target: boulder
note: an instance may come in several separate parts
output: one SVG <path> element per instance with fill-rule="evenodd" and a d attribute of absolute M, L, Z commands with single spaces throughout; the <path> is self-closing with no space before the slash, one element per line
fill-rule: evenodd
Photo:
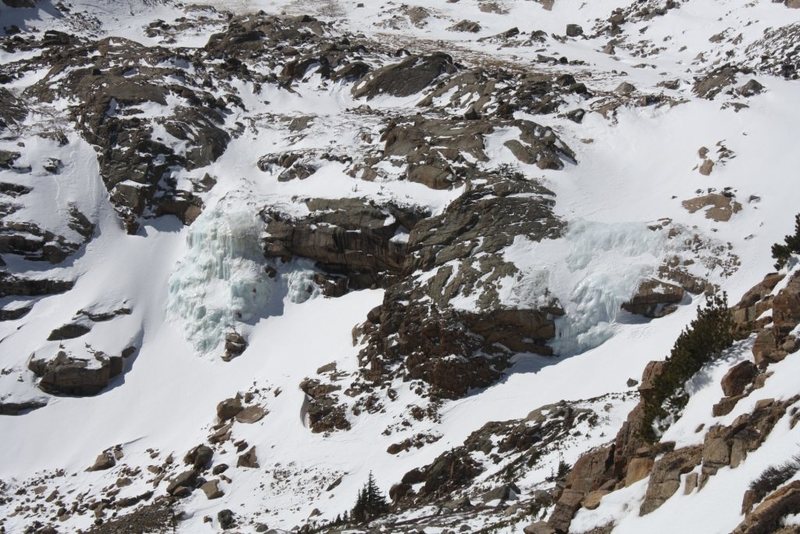
<path fill-rule="evenodd" d="M 751 512 L 747 514 L 744 520 L 734 529 L 733 534 L 754 534 L 778 532 L 782 533 L 797 532 L 791 527 L 787 530 L 781 530 L 782 521 L 785 516 L 797 514 L 800 509 L 800 481 L 795 480 L 777 489 Z"/>
<path fill-rule="evenodd" d="M 577 24 L 567 24 L 566 28 L 566 32 L 565 32 L 568 37 L 577 37 L 583 35 L 584 32 L 582 27 Z"/>
<path fill-rule="evenodd" d="M 91 326 L 83 323 L 69 323 L 53 330 L 47 338 L 49 341 L 73 339 L 85 335 L 91 330 Z"/>
<path fill-rule="evenodd" d="M 190 493 L 196 482 L 198 477 L 198 471 L 191 469 L 181 473 L 174 477 L 167 487 L 166 492 L 171 495 L 175 495 L 179 493 L 186 493 L 180 489 L 188 489 Z"/>
<path fill-rule="evenodd" d="M 265 409 L 260 406 L 247 406 L 241 411 L 235 415 L 235 420 L 240 423 L 249 424 L 255 423 L 263 418 L 266 414 Z"/>
<path fill-rule="evenodd" d="M 206 468 L 210 465 L 214 455 L 214 451 L 210 447 L 201 444 L 195 447 L 188 452 L 184 458 L 184 462 L 193 466 L 197 470 L 202 470 Z"/>
<path fill-rule="evenodd" d="M 208 500 L 218 499 L 223 496 L 224 492 L 220 489 L 219 485 L 220 481 L 216 479 L 214 479 L 206 482 L 201 485 L 200 488 L 205 494 Z"/>
<path fill-rule="evenodd" d="M 449 30 L 459 32 L 477 33 L 481 31 L 481 25 L 477 22 L 464 19 L 448 28 Z"/>
<path fill-rule="evenodd" d="M 116 465 L 116 460 L 113 454 L 108 451 L 99 454 L 96 459 L 93 465 L 86 470 L 88 471 L 97 471 L 110 469 Z"/>
<path fill-rule="evenodd" d="M 748 97 L 753 96 L 760 93 L 764 90 L 764 86 L 754 79 L 751 79 L 743 85 L 737 88 L 737 93 L 743 96 Z"/>
<path fill-rule="evenodd" d="M 745 391 L 746 387 L 752 383 L 758 373 L 758 369 L 756 365 L 749 361 L 743 361 L 729 369 L 721 381 L 721 386 L 724 394 L 729 397 L 740 395 Z"/>
<path fill-rule="evenodd" d="M 582 505 L 585 508 L 589 510 L 594 510 L 598 508 L 600 504 L 603 497 L 610 492 L 607 490 L 595 490 L 588 493 L 584 498 Z"/>
<path fill-rule="evenodd" d="M 230 332 L 226 334 L 225 341 L 225 353 L 223 357 L 223 361 L 229 361 L 234 358 L 240 356 L 247 348 L 248 344 L 245 338 L 237 332 Z"/>
<path fill-rule="evenodd" d="M 488 502 L 496 500 L 503 502 L 510 500 L 516 500 L 520 491 L 518 487 L 514 484 L 504 484 L 486 492 L 482 496 L 483 502 Z"/>
<path fill-rule="evenodd" d="M 623 96 L 627 96 L 635 92 L 636 90 L 635 86 L 628 82 L 623 82 L 618 85 L 614 91 L 618 95 Z"/>
<path fill-rule="evenodd" d="M 252 446 L 247 452 L 241 455 L 237 459 L 237 467 L 252 468 L 259 468 L 259 465 L 255 446 Z"/>
<path fill-rule="evenodd" d="M 729 64 L 725 64 L 712 70 L 703 76 L 696 78 L 693 90 L 697 96 L 711 100 L 734 83 L 739 72 L 738 68 Z"/>
<path fill-rule="evenodd" d="M 21 157 L 21 155 L 19 152 L 13 151 L 0 150 L 0 169 L 11 169 L 15 161 Z"/>
<path fill-rule="evenodd" d="M 347 418 L 347 413 L 345 407 L 339 403 L 336 392 L 341 389 L 338 385 L 323 384 L 318 380 L 305 378 L 298 387 L 306 393 L 305 402 L 303 408 L 304 413 L 308 418 L 308 422 L 312 432 L 319 433 L 330 432 L 340 430 L 349 430 L 351 426 Z"/>
<path fill-rule="evenodd" d="M 217 517 L 220 527 L 224 530 L 229 530 L 236 527 L 236 522 L 234 513 L 228 509 L 224 509 L 217 513 Z"/>
<path fill-rule="evenodd" d="M 709 176 L 714 168 L 714 161 L 707 158 L 704 158 L 698 169 L 699 173 L 704 176 Z"/>
<path fill-rule="evenodd" d="M 240 398 L 237 395 L 237 397 L 226 399 L 222 401 L 218 404 L 216 409 L 218 418 L 222 421 L 225 421 L 233 418 L 244 409 Z"/>

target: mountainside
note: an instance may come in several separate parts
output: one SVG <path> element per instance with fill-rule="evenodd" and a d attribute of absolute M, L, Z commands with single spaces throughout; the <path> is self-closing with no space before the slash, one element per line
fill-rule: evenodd
<path fill-rule="evenodd" d="M 185 3 L 169 0 L 0 0 L 0 533 L 235 532 L 759 533 L 800 531 L 800 236 L 797 131 L 800 121 L 800 3 L 795 0 L 417 0 L 409 2 L 254 0 Z"/>

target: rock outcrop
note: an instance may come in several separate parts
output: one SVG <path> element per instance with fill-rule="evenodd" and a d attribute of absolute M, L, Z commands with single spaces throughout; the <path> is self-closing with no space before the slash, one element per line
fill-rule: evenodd
<path fill-rule="evenodd" d="M 450 56 L 443 53 L 435 53 L 430 55 L 416 56 L 411 56 L 398 63 L 388 65 L 376 70 L 368 75 L 353 87 L 352 92 L 354 97 L 359 98 L 365 97 L 369 99 L 382 95 L 401 97 L 407 97 L 418 93 L 430 85 L 442 75 L 455 73 L 457 68 Z"/>
<path fill-rule="evenodd" d="M 535 183 L 510 173 L 489 175 L 486 182 L 473 184 L 439 216 L 428 218 L 417 224 L 412 231 L 407 246 L 406 272 L 420 271 L 428 274 L 419 281 L 417 277 L 408 277 L 387 289 L 382 305 L 359 330 L 367 344 L 359 355 L 365 379 L 374 382 L 399 372 L 431 384 L 434 394 L 449 397 L 463 396 L 472 388 L 487 386 L 497 379 L 508 357 L 515 352 L 553 353 L 546 343 L 555 336 L 554 317 L 564 314 L 556 301 L 542 308 L 524 309 L 503 306 L 498 296 L 497 285 L 503 277 L 512 276 L 518 271 L 513 264 L 501 260 L 496 254 L 520 235 L 536 241 L 558 237 L 564 225 L 552 212 L 552 193 Z M 452 301 L 460 295 L 473 295 L 476 304 L 467 309 L 454 306 Z"/>
<path fill-rule="evenodd" d="M 39 378 L 38 386 L 41 390 L 56 395 L 66 395 L 87 396 L 96 395 L 109 386 L 112 379 L 121 374 L 124 368 L 124 355 L 116 356 L 110 356 L 100 352 L 93 353 L 91 357 L 81 358 L 70 355 L 61 349 L 53 359 L 39 359 L 33 358 L 29 361 L 28 368 Z M 124 351 L 128 355 L 132 354 L 136 349 Z"/>

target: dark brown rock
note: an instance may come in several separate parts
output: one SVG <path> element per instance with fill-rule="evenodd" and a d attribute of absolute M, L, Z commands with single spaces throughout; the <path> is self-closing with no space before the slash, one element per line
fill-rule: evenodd
<path fill-rule="evenodd" d="M 240 399 L 237 397 L 222 400 L 217 406 L 217 416 L 222 422 L 233 418 L 244 409 Z"/>
<path fill-rule="evenodd" d="M 208 499 L 211 500 L 220 498 L 224 495 L 224 491 L 220 489 L 219 484 L 219 480 L 213 479 L 215 480 L 210 480 L 202 484 L 200 488 L 205 494 Z"/>
<path fill-rule="evenodd" d="M 196 482 L 198 477 L 197 470 L 191 469 L 181 473 L 174 477 L 167 487 L 166 492 L 171 495 L 178 493 L 181 488 L 188 489 L 190 493 Z"/>
<path fill-rule="evenodd" d="M 246 349 L 248 345 L 246 339 L 240 334 L 236 332 L 230 332 L 226 334 L 225 341 L 225 353 L 222 360 L 228 361 L 241 355 Z"/>
<path fill-rule="evenodd" d="M 758 373 L 756 365 L 749 361 L 743 361 L 729 369 L 721 381 L 722 390 L 725 395 L 729 397 L 740 395 L 745 391 L 746 387 L 752 383 Z"/>
<path fill-rule="evenodd" d="M 247 452 L 241 455 L 237 459 L 237 467 L 254 468 L 258 468 L 259 466 L 258 460 L 256 452 L 256 447 L 252 446 Z"/>
<path fill-rule="evenodd" d="M 567 24 L 566 28 L 566 32 L 565 32 L 568 37 L 577 37 L 583 35 L 583 29 L 580 25 L 576 24 Z"/>
<path fill-rule="evenodd" d="M 312 431 L 316 433 L 329 432 L 340 430 L 349 430 L 351 426 L 347 418 L 345 408 L 338 401 L 336 393 L 341 387 L 332 385 L 323 384 L 318 380 L 306 378 L 299 386 L 306 394 L 304 412 L 307 416 Z"/>
<path fill-rule="evenodd" d="M 184 462 L 193 466 L 198 471 L 206 468 L 210 465 L 213 458 L 214 452 L 210 447 L 201 444 L 195 447 L 188 452 L 184 458 Z"/>
<path fill-rule="evenodd" d="M 107 387 L 112 379 L 123 372 L 123 360 L 121 356 L 108 356 L 101 352 L 96 352 L 89 358 L 79 358 L 71 356 L 62 350 L 53 358 L 49 360 L 32 358 L 29 362 L 28 368 L 39 378 L 38 387 L 42 390 L 55 395 L 67 395 L 88 396 L 95 395 Z"/>
<path fill-rule="evenodd" d="M 98 455 L 93 465 L 86 470 L 89 471 L 97 471 L 110 469 L 116 465 L 116 461 L 114 455 L 107 451 Z"/>
<path fill-rule="evenodd" d="M 430 85 L 442 75 L 456 73 L 456 68 L 450 56 L 443 53 L 435 53 L 430 55 L 420 56 L 412 56 L 398 63 L 380 68 L 363 78 L 361 82 L 355 85 L 352 90 L 353 96 L 357 98 L 366 97 L 370 99 L 382 94 L 400 97 L 410 96 L 421 91 Z"/>
<path fill-rule="evenodd" d="M 52 331 L 48 337 L 49 341 L 58 340 L 63 340 L 76 338 L 85 335 L 91 330 L 91 326 L 81 323 L 69 323 L 71 324 L 66 324 Z"/>
<path fill-rule="evenodd" d="M 641 283 L 635 295 L 628 301 L 622 304 L 622 308 L 630 312 L 650 318 L 658 318 L 668 314 L 675 310 L 677 304 L 681 303 L 685 295 L 684 289 L 677 285 L 653 279 L 648 279 Z"/>

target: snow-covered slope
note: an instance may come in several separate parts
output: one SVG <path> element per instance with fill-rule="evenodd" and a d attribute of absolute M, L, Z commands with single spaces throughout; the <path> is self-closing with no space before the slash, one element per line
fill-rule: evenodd
<path fill-rule="evenodd" d="M 738 307 L 740 340 L 690 380 L 688 406 L 647 452 L 647 474 L 626 483 L 627 472 L 588 475 L 580 467 L 628 428 L 654 360 L 663 360 L 704 300 L 702 292 L 725 291 L 732 307 L 774 268 L 770 248 L 790 231 L 800 203 L 797 141 L 800 10 L 795 2 L 712 0 L 482 0 L 390 2 L 259 0 L 229 2 L 0 0 L 0 437 L 0 532 L 114 532 L 320 529 L 367 530 L 370 525 L 339 522 L 371 474 L 393 506 L 371 524 L 382 531 L 480 531 L 527 532 L 728 532 L 760 517 L 741 508 L 741 497 L 766 468 L 789 460 L 796 453 L 797 331 L 772 318 L 772 295 L 793 313 L 798 267 L 791 260 L 764 295 Z M 710 463 L 702 450 L 714 425 L 730 427 L 767 408 L 782 412 L 740 464 Z M 757 384 L 724 415 L 711 415 L 728 369 L 751 359 L 760 366 Z M 648 514 L 664 457 L 688 451 L 701 458 L 679 473 L 680 490 Z M 709 474 L 700 491 L 683 490 L 687 477 Z M 632 459 L 618 452 L 615 466 L 628 471 Z M 798 510 L 788 511 L 785 529 L 796 529 Z"/>

